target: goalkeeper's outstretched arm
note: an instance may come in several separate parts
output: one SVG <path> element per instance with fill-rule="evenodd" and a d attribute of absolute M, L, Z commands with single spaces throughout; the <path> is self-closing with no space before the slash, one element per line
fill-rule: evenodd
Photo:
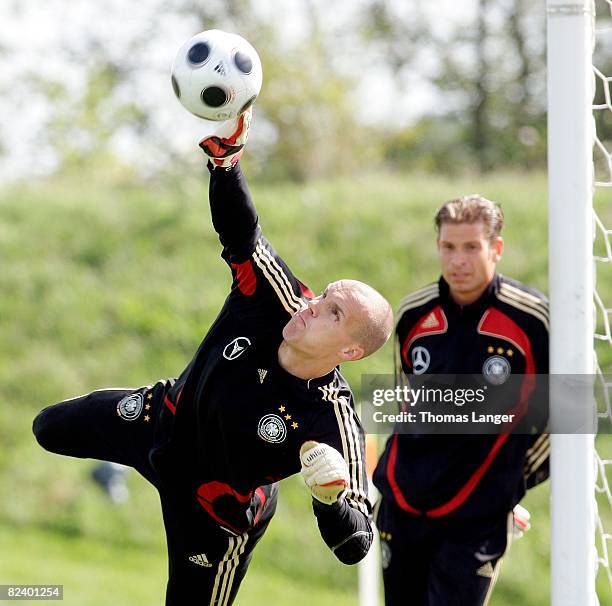
<path fill-rule="evenodd" d="M 250 109 L 237 119 L 235 132 L 228 139 L 211 136 L 201 140 L 199 146 L 208 159 L 207 167 L 211 174 L 209 189 L 209 198 L 213 225 L 224 248 L 224 258 L 229 262 L 237 259 L 242 262 L 251 255 L 261 234 L 256 210 L 244 176 L 238 163 L 249 135 L 251 116 Z"/>
<path fill-rule="evenodd" d="M 259 226 L 257 213 L 244 176 L 238 163 L 230 172 L 220 169 L 214 169 L 210 163 L 208 167 L 211 172 L 209 187 L 209 197 L 213 227 L 218 234 L 224 249 L 224 257 L 229 263 L 236 260 L 242 261 L 250 257 L 261 234 Z"/>

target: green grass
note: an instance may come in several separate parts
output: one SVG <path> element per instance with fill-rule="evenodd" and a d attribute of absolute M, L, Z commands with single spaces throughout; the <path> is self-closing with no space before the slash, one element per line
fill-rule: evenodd
<path fill-rule="evenodd" d="M 191 356 L 225 296 L 230 279 L 208 216 L 206 182 L 191 178 L 169 184 L 151 183 L 146 187 L 100 173 L 43 180 L 0 192 L 0 335 L 0 445 L 0 583 L 64 583 L 66 606 L 146 605 L 163 603 L 166 568 L 163 530 L 156 492 L 135 474 L 130 477 L 131 500 L 124 506 L 112 507 L 88 478 L 93 463 L 49 455 L 36 446 L 29 430 L 33 416 L 45 404 L 108 385 L 140 385 L 179 373 Z M 474 190 L 504 203 L 506 251 L 499 270 L 546 291 L 546 183 L 543 175 L 505 174 L 474 178 L 445 178 L 426 175 L 377 175 L 297 186 L 286 184 L 253 188 L 265 233 L 303 281 L 316 290 L 343 276 L 371 282 L 396 305 L 406 293 L 438 277 L 431 216 L 443 201 Z M 356 568 L 339 565 L 318 536 L 307 492 L 296 477 L 283 482 L 278 513 L 257 550 L 236 604 L 350 605 L 356 603 Z M 508 553 L 492 606 L 539 606 L 548 603 L 548 486 L 531 491 L 525 502 L 533 517 L 533 529 Z M 391 349 L 388 345 L 374 357 L 343 369 L 353 385 L 358 386 L 361 373 L 390 372 Z M 599 346 L 608 371 L 612 365 L 608 346 Z M 612 300 L 612 283 L 600 283 L 606 301 Z M 600 439 L 610 458 L 610 439 Z"/>

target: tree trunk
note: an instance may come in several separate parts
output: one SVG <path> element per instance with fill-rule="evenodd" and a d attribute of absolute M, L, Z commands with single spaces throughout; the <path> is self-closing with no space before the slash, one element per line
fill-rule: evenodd
<path fill-rule="evenodd" d="M 489 65 L 486 51 L 488 34 L 487 12 L 490 0 L 479 0 L 477 20 L 477 38 L 475 42 L 476 63 L 475 96 L 472 114 L 473 142 L 473 147 L 480 172 L 488 172 L 492 166 L 490 154 L 489 130 L 488 125 L 488 93 Z"/>

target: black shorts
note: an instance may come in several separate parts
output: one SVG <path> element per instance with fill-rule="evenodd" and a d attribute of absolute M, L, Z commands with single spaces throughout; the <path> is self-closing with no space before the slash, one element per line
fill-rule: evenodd
<path fill-rule="evenodd" d="M 272 483 L 257 490 L 253 505 L 257 511 L 256 522 L 250 530 L 241 534 L 232 533 L 216 524 L 193 498 L 184 498 L 171 484 L 169 477 L 156 463 L 168 440 L 175 417 L 163 403 L 170 382 L 161 381 L 153 385 L 134 390 L 120 388 L 100 390 L 50 406 L 41 411 L 34 420 L 33 431 L 41 446 L 54 453 L 81 458 L 91 458 L 115 462 L 133 467 L 159 490 L 167 539 L 169 562 L 169 577 L 166 596 L 166 606 L 191 606 L 195 600 L 202 605 L 226 606 L 232 603 L 249 564 L 255 546 L 265 531 L 276 509 L 277 485 Z"/>
<path fill-rule="evenodd" d="M 508 530 L 509 515 L 505 514 L 488 520 L 474 521 L 451 521 L 414 516 L 403 511 L 390 501 L 383 499 L 377 506 L 376 523 L 380 536 L 386 606 L 484 606 L 487 602 L 498 574 L 502 559 L 509 542 Z"/>

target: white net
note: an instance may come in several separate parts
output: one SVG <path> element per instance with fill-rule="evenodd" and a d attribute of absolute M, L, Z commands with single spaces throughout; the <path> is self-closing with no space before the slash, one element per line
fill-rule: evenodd
<path fill-rule="evenodd" d="M 611 405 L 612 383 L 612 343 L 611 320 L 612 309 L 605 303 L 612 300 L 612 253 L 611 238 L 612 230 L 606 226 L 612 224 L 612 202 L 610 198 L 612 183 L 612 105 L 611 88 L 612 68 L 612 0 L 600 0 L 596 7 L 594 67 L 595 93 L 593 109 L 595 128 L 594 157 L 595 181 L 594 215 L 595 235 L 594 253 L 596 274 L 594 300 L 596 316 L 595 345 L 597 364 L 597 397 L 600 434 L 596 440 L 596 506 L 597 510 L 596 539 L 598 569 L 597 574 L 598 595 L 601 603 L 607 603 L 612 596 L 612 574 L 610 557 L 612 553 L 612 495 L 610 486 L 612 474 L 612 409 Z"/>

